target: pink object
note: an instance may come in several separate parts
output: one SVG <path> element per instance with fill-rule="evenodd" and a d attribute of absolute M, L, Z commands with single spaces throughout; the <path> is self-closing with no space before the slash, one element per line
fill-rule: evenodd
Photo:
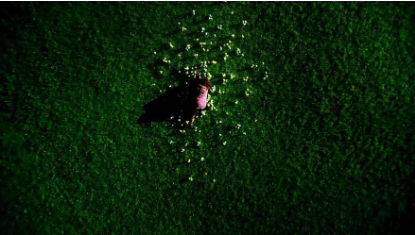
<path fill-rule="evenodd" d="M 198 84 L 197 90 L 198 88 L 198 94 L 196 98 L 196 109 L 205 109 L 207 104 L 207 98 L 209 87 L 201 84 Z M 202 77 L 199 71 L 197 71 L 197 78 L 201 80 L 204 79 L 208 79 L 206 78 L 202 78 Z M 195 117 L 195 113 L 191 118 L 191 125 L 193 124 Z"/>
<path fill-rule="evenodd" d="M 197 97 L 197 109 L 204 109 L 206 108 L 207 100 L 208 88 L 205 86 L 199 84 L 199 95 Z"/>
<path fill-rule="evenodd" d="M 199 84 L 198 86 L 199 91 L 199 95 L 197 97 L 197 109 L 205 109 L 206 107 L 207 101 L 208 87 L 207 87 L 203 85 Z M 202 80 L 203 79 L 200 72 L 198 71 L 197 70 L 197 75 L 198 79 Z"/>

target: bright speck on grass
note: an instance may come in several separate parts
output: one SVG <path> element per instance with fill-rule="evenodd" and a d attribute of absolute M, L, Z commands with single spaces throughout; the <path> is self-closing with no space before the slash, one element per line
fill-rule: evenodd
<path fill-rule="evenodd" d="M 190 179 L 188 180 L 193 181 L 193 177 L 192 176 L 188 178 Z"/>
<path fill-rule="evenodd" d="M 188 163 L 192 162 L 191 161 L 191 159 L 188 159 Z"/>
<path fill-rule="evenodd" d="M 204 161 L 205 160 L 203 156 L 201 159 L 201 161 Z"/>

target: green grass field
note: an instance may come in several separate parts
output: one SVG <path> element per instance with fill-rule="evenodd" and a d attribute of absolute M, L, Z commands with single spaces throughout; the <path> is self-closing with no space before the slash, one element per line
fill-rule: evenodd
<path fill-rule="evenodd" d="M 298 2 L 268 3 L 252 2 L 160 2 L 155 3 L 125 2 L 41 3 L 0 3 L 1 156 L 0 160 L 1 212 L 0 229 L 3 234 L 398 234 L 413 224 L 415 203 L 415 90 L 415 31 L 414 4 L 406 3 Z M 137 123 L 145 105 L 180 83 L 174 73 L 184 73 L 197 70 L 206 72 L 215 86 L 205 113 L 196 118 L 194 127 L 180 130 L 167 122 Z"/>

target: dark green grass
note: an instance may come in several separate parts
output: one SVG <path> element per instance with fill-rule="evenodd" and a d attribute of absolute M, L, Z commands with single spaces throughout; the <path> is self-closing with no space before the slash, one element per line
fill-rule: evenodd
<path fill-rule="evenodd" d="M 361 3 L 62 3 L 11 3 L 1 9 L 1 159 L 1 231 L 7 234 L 232 234 L 361 234 L 398 233 L 410 224 L 414 209 L 414 119 L 414 6 L 409 4 Z M 180 82 L 170 73 L 214 59 L 218 63 L 207 65 L 215 88 L 206 115 L 196 119 L 194 128 L 181 132 L 165 121 L 138 125 L 137 120 L 144 112 L 141 107 Z M 237 47 L 244 55 L 236 55 Z M 203 26 L 209 35 L 200 32 Z M 231 49 L 224 46 L 230 40 Z M 200 42 L 208 43 L 202 49 Z M 223 59 L 225 51 L 230 57 Z M 192 49 L 184 50 L 189 43 Z"/>

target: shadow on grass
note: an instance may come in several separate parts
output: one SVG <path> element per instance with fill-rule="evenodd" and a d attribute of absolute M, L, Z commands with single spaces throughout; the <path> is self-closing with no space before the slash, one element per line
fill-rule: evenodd
<path fill-rule="evenodd" d="M 185 128 L 190 127 L 191 119 L 194 114 L 196 114 L 196 98 L 198 94 L 197 86 L 198 86 L 197 81 L 189 78 L 180 74 L 172 74 L 180 81 L 180 85 L 165 92 L 154 100 L 143 106 L 145 112 L 138 120 L 139 124 L 154 122 L 160 122 L 167 121 L 178 128 Z"/>

